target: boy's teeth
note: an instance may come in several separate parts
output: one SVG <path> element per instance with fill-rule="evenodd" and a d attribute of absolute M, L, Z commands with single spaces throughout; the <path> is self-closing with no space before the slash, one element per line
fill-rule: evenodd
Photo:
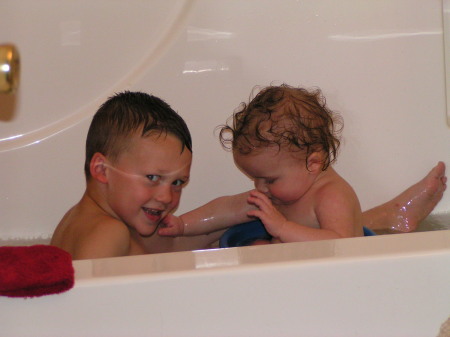
<path fill-rule="evenodd" d="M 145 208 L 144 209 L 145 212 L 153 215 L 157 215 L 161 214 L 162 211 L 156 210 Z"/>

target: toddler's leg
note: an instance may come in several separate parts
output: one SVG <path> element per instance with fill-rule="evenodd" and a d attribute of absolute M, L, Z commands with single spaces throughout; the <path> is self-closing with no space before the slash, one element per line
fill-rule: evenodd
<path fill-rule="evenodd" d="M 419 224 L 434 208 L 441 199 L 446 188 L 447 177 L 445 175 L 445 166 L 443 162 L 439 162 L 421 181 L 413 185 L 396 197 L 388 202 L 364 212 L 363 215 L 363 225 L 374 230 L 385 230 L 387 229 L 398 232 L 410 232 L 416 230 Z"/>

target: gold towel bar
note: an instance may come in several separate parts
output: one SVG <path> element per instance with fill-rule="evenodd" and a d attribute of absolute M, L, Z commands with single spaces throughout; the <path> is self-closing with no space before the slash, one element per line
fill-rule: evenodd
<path fill-rule="evenodd" d="M 19 54 L 17 50 L 14 45 L 10 44 L 0 44 L 0 93 L 14 93 L 18 87 L 19 79 L 20 67 Z"/>

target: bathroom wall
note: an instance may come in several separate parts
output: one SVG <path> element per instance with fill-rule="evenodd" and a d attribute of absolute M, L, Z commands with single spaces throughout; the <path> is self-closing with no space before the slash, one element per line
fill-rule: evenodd
<path fill-rule="evenodd" d="M 241 101 L 247 100 L 254 86 L 283 83 L 322 88 L 330 107 L 344 116 L 343 145 L 335 168 L 356 188 L 364 210 L 387 200 L 421 178 L 440 160 L 450 164 L 449 155 L 450 134 L 446 121 L 445 79 L 442 10 L 442 2 L 438 0 L 399 0 L 359 1 L 352 0 L 256 1 L 154 1 L 131 0 L 126 2 L 101 0 L 76 2 L 67 0 L 21 1 L 0 1 L 0 43 L 13 42 L 21 54 L 21 83 L 16 96 L 0 95 L 0 239 L 48 237 L 66 210 L 81 198 L 84 188 L 83 166 L 85 137 L 91 116 L 102 102 L 115 92 L 126 89 L 147 91 L 168 101 L 186 120 L 193 134 L 194 158 L 191 181 L 185 191 L 179 212 L 186 211 L 222 194 L 236 193 L 253 185 L 235 168 L 230 153 L 221 149 L 214 127 L 224 123 Z M 450 196 L 446 195 L 434 212 L 447 212 Z"/>

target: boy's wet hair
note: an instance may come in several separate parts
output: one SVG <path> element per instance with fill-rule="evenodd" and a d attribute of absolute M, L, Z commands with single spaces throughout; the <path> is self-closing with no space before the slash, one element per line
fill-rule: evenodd
<path fill-rule="evenodd" d="M 304 151 L 306 158 L 313 152 L 320 152 L 324 153 L 323 171 L 336 160 L 337 152 L 340 145 L 339 134 L 342 129 L 342 120 L 339 114 L 333 112 L 326 105 L 326 101 L 319 89 L 309 90 L 302 88 L 297 88 L 285 84 L 278 86 L 269 86 L 262 89 L 248 104 L 242 103 L 232 116 L 232 126 L 226 124 L 220 128 L 220 141 L 225 148 L 244 154 L 248 154 L 259 148 L 271 146 L 276 146 L 286 148 L 290 151 Z"/>
<path fill-rule="evenodd" d="M 142 138 L 153 134 L 171 134 L 178 138 L 182 143 L 181 152 L 186 148 L 192 152 L 192 140 L 188 127 L 182 118 L 165 102 L 160 98 L 141 92 L 136 92 L 124 91 L 109 98 L 106 102 L 102 104 L 94 116 L 89 129 L 86 141 L 86 155 L 84 167 L 86 178 L 90 178 L 90 162 L 94 154 L 97 152 L 101 153 L 113 161 L 117 158 L 120 153 L 126 149 L 133 134 L 139 130 Z"/>

